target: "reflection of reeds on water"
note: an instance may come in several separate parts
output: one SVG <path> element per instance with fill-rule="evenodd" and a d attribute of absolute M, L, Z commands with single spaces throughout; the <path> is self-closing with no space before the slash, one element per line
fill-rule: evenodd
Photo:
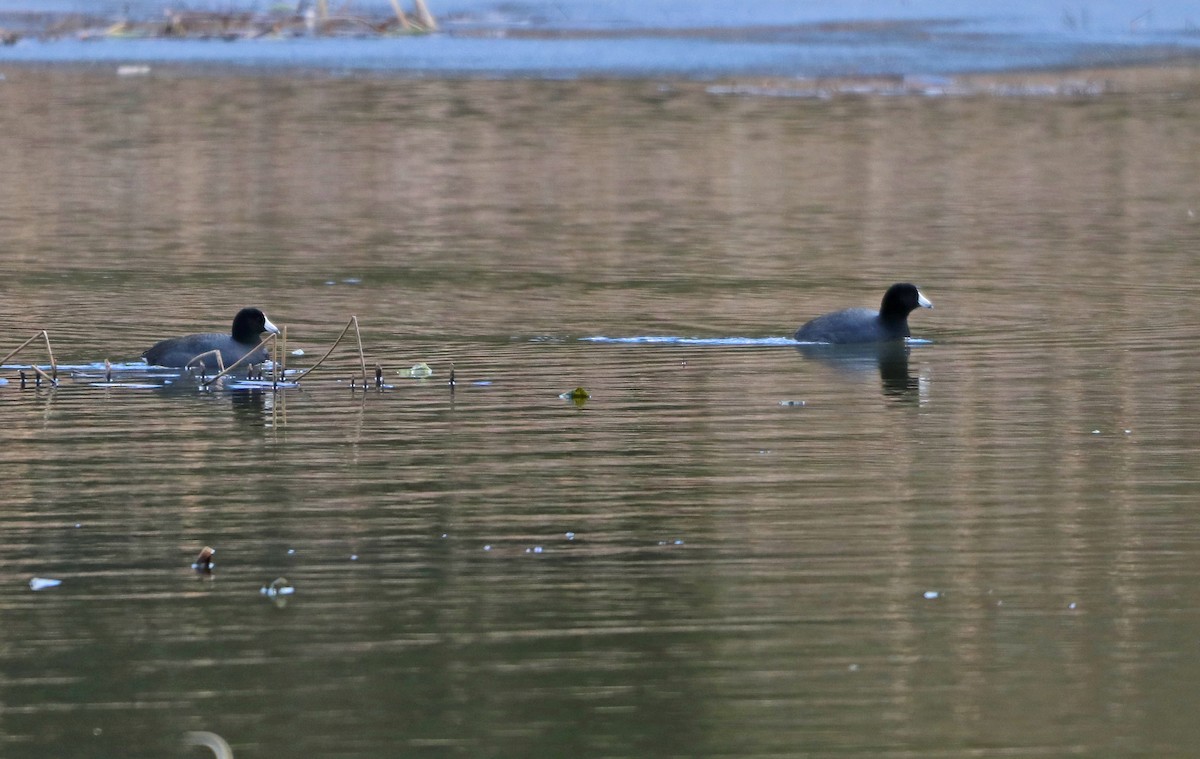
<path fill-rule="evenodd" d="M 57 365 L 48 335 L 47 330 L 40 330 L 0 360 L 0 366 L 21 352 L 40 337 L 43 338 L 51 368 L 51 374 L 48 374 L 38 366 L 30 363 L 30 368 L 37 374 L 39 379 L 44 378 L 53 384 L 57 385 Z"/>

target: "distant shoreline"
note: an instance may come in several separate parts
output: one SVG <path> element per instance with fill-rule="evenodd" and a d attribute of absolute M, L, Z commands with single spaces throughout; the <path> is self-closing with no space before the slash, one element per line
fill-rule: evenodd
<path fill-rule="evenodd" d="M 428 14 L 386 14 L 376 10 L 363 15 L 315 15 L 310 5 L 305 11 L 170 12 L 162 17 L 136 21 L 97 15 L 44 12 L 0 12 L 0 66 L 112 68 L 129 72 L 227 71 L 245 75 L 317 75 L 417 78 L 649 79 L 743 83 L 743 89 L 729 93 L 809 97 L 859 93 L 957 95 L 982 93 L 1083 95 L 1149 85 L 1156 71 L 1179 71 L 1166 79 L 1183 82 L 1200 64 L 1200 34 L 1166 37 L 1149 34 L 1109 38 L 1102 35 L 988 33 L 946 19 L 875 19 L 850 22 L 682 28 L 631 28 L 523 27 L 450 17 L 442 26 Z"/>

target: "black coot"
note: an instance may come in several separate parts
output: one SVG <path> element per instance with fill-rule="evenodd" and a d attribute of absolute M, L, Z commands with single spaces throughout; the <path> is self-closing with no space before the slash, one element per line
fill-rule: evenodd
<path fill-rule="evenodd" d="M 933 304 L 922 295 L 916 286 L 908 283 L 895 283 L 884 294 L 879 311 L 863 308 L 852 308 L 826 314 L 809 321 L 797 330 L 794 337 L 797 341 L 842 344 L 878 342 L 903 339 L 910 336 L 907 316 L 918 307 L 932 308 Z"/>
<path fill-rule="evenodd" d="M 259 308 L 244 308 L 235 315 L 230 334 L 214 333 L 202 333 L 167 339 L 157 343 L 142 355 L 149 365 L 170 367 L 203 366 L 208 370 L 217 370 L 218 364 L 215 356 L 210 354 L 193 363 L 197 356 L 219 350 L 224 367 L 229 367 L 254 349 L 260 341 L 261 334 L 265 332 L 278 333 L 279 331 Z M 268 358 L 267 350 L 261 348 L 249 359 L 249 363 L 261 363 Z"/>

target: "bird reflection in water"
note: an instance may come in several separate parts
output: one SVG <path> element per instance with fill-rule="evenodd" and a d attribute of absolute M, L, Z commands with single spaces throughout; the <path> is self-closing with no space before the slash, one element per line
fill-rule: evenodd
<path fill-rule="evenodd" d="M 910 347 L 905 341 L 889 341 L 884 342 L 857 344 L 805 344 L 796 346 L 798 353 L 847 374 L 859 374 L 877 369 L 880 377 L 883 396 L 903 400 L 917 400 L 919 396 L 920 380 L 909 373 L 909 359 Z"/>

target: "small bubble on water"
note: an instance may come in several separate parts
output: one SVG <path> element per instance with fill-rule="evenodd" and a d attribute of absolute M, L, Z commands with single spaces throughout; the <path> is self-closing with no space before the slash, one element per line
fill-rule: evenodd
<path fill-rule="evenodd" d="M 1072 602 L 1068 604 L 1068 609 L 1073 610 L 1075 610 L 1077 606 L 1075 602 Z"/>
<path fill-rule="evenodd" d="M 485 551 L 491 551 L 493 547 L 489 544 L 483 547 L 484 552 Z"/>
<path fill-rule="evenodd" d="M 290 547 L 287 551 L 287 555 L 294 555 L 295 553 L 295 549 Z"/>
<path fill-rule="evenodd" d="M 931 590 L 923 592 L 923 597 L 928 600 L 938 599 L 940 596 L 940 592 Z"/>
<path fill-rule="evenodd" d="M 352 561 L 357 561 L 359 557 L 358 556 L 357 554 L 351 554 L 350 559 Z"/>
<path fill-rule="evenodd" d="M 575 533 L 569 531 L 565 533 L 565 536 L 567 540 L 574 540 L 575 538 Z"/>
<path fill-rule="evenodd" d="M 1101 433 L 1102 432 L 1098 429 L 1094 429 L 1091 434 L 1096 435 Z"/>

